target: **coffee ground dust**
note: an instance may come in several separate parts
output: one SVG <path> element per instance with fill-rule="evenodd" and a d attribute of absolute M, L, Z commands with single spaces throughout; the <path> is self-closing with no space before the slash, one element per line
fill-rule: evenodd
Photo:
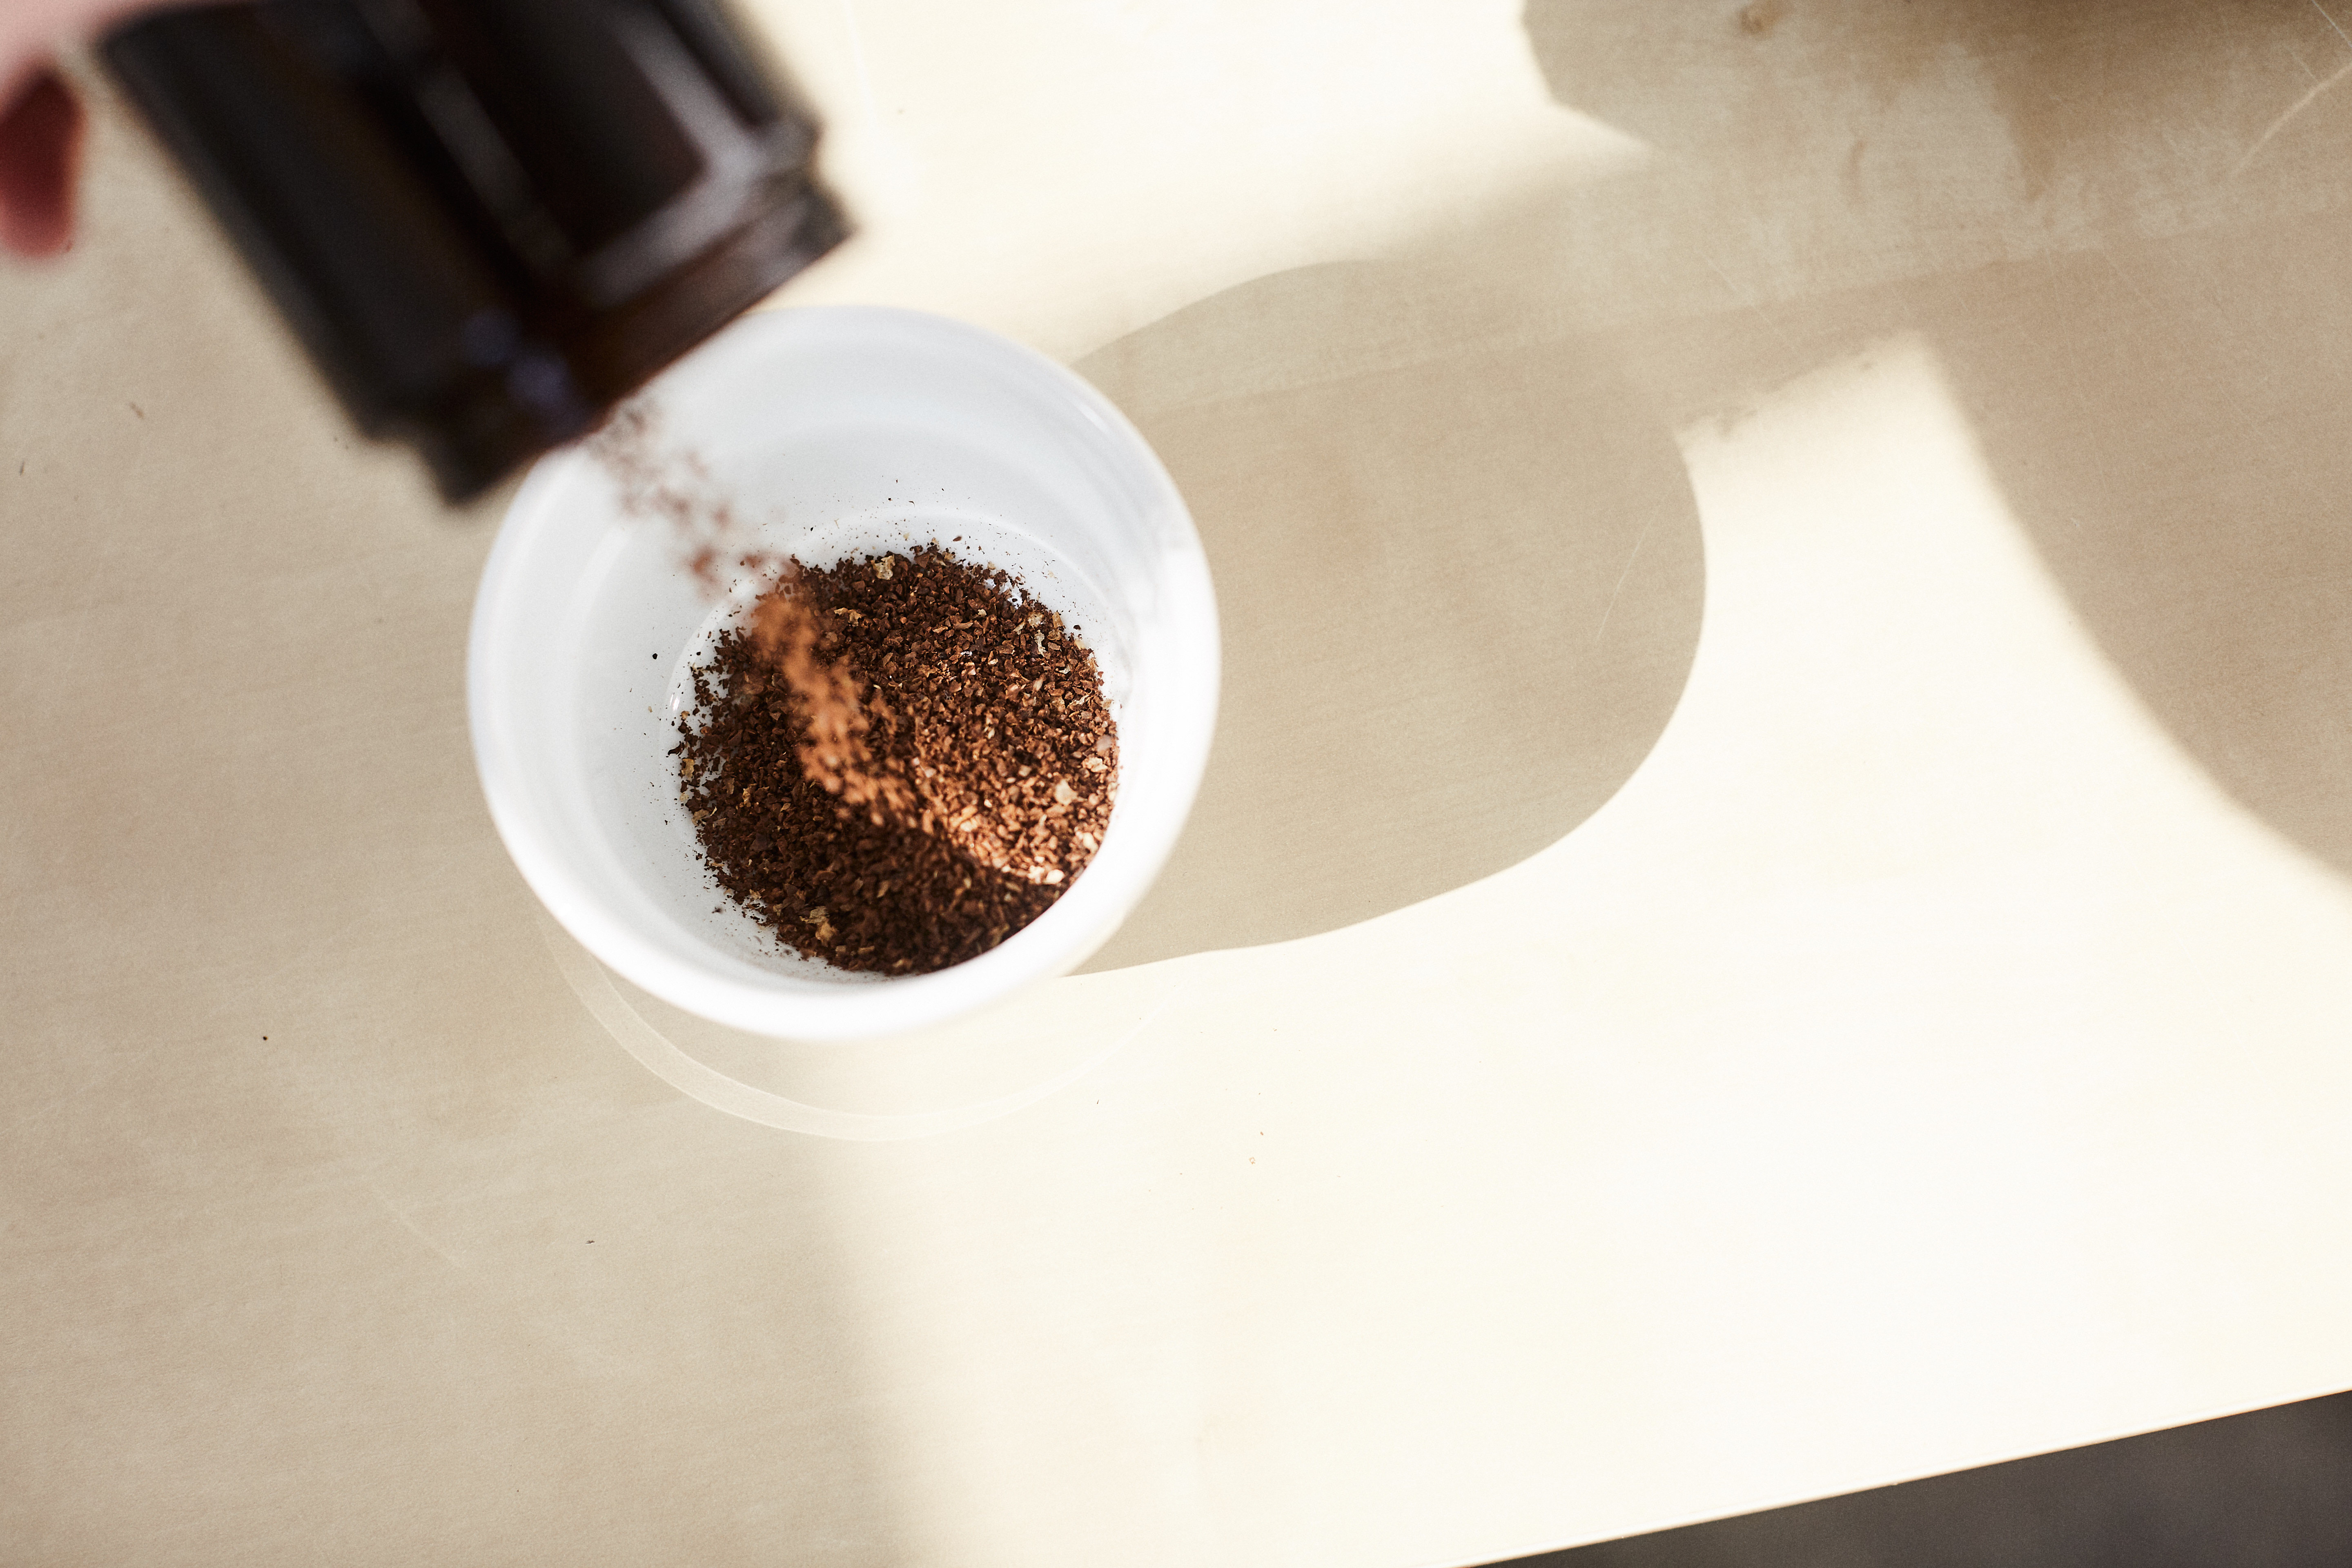
<path fill-rule="evenodd" d="M 692 674 L 696 706 L 679 718 L 680 799 L 691 814 L 703 858 L 722 889 L 790 948 L 852 971 L 919 974 L 986 952 L 1035 919 L 1068 888 L 1099 847 L 1117 790 L 1118 752 L 1096 659 L 1057 616 L 1006 574 L 926 547 L 813 570 L 785 562 L 743 625 L 723 633 Z"/>

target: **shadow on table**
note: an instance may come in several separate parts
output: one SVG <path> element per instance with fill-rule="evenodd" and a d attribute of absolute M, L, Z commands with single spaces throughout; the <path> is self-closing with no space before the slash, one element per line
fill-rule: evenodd
<path fill-rule="evenodd" d="M 1503 869 L 1552 843 L 1601 806 L 1648 753 L 1677 700 L 1695 650 L 1703 592 L 1696 509 L 1672 436 L 1599 342 L 1582 340 L 1486 351 L 1425 352 L 1413 269 L 1334 264 L 1265 278 L 1189 308 L 1097 353 L 1078 366 L 1135 416 L 1187 496 L 1212 561 L 1223 623 L 1224 688 L 1213 755 L 1195 813 L 1160 886 L 1094 964 L 1097 969 L 1306 935 L 1381 914 Z"/>
<path fill-rule="evenodd" d="M 1890 6 L 1862 0 L 1717 0 L 1712 4 L 1660 7 L 1635 0 L 1526 0 L 1522 22 L 1537 62 L 1557 100 L 1669 152 L 1712 157 L 1735 145 L 1756 147 L 1810 138 L 1832 120 L 1866 141 L 1878 116 L 1899 101 L 1967 86 L 2003 134 L 2024 197 L 2037 202 L 2071 180 L 2098 187 L 2080 195 L 2095 205 L 2137 187 L 2144 173 L 2128 155 L 2084 165 L 2079 153 L 2121 153 L 2150 118 L 2162 116 L 2193 139 L 2210 117 L 2235 121 L 2240 92 L 2253 93 L 2252 132 L 2352 59 L 2352 50 L 2320 7 L 2293 0 L 1958 0 Z M 2259 78 L 2264 66 L 2278 67 L 2282 92 Z M 1844 141 L 1829 173 L 1846 178 Z M 2232 137 L 2229 157 L 2242 157 L 2252 138 Z"/>
<path fill-rule="evenodd" d="M 1161 882 L 1094 968 L 1301 936 L 1374 916 L 1507 868 L 1574 829 L 1633 774 L 1677 701 L 1696 642 L 1704 577 L 1697 522 L 1672 434 L 1895 331 L 1928 334 L 2019 521 L 2114 666 L 2210 777 L 2305 850 L 2352 871 L 2352 618 L 2336 611 L 2352 591 L 2352 446 L 2339 436 L 2352 396 L 2352 44 L 2307 5 L 1995 0 L 1895 8 L 1818 0 L 1664 7 L 1626 0 L 1530 0 L 1523 19 L 1534 59 L 1560 103 L 1643 140 L 1653 155 L 1640 174 L 1534 191 L 1471 231 L 1431 234 L 1376 262 L 1307 268 L 1240 286 L 1136 332 L 1081 363 L 1158 446 L 1199 517 L 1225 615 L 1225 708 L 1199 807 Z"/>
<path fill-rule="evenodd" d="M 2222 1564 L 2285 1568 L 2337 1568 L 2352 1560 L 2352 1394 L 2341 1394 L 2112 1442 L 1685 1528 L 1517 1560 L 1510 1568 L 2211 1568 Z"/>
<path fill-rule="evenodd" d="M 1882 331 L 1922 330 L 1933 340 L 2014 513 L 2110 662 L 2206 773 L 2273 827 L 2339 870 L 2352 871 L 2352 43 L 2319 8 L 2285 0 L 2217 6 L 2196 0 L 1987 0 L 1896 7 L 1810 0 L 1669 8 L 1624 0 L 1529 0 L 1524 20 L 1535 55 L 1559 100 L 1635 133 L 1715 180 L 1679 233 L 1769 298 L 1774 278 L 1800 279 L 1777 302 L 1650 333 L 1629 352 L 1668 409 L 1715 409 L 1813 367 Z"/>

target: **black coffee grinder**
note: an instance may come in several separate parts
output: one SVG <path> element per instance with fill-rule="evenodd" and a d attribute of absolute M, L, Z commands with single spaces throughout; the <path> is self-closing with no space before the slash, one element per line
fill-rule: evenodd
<path fill-rule="evenodd" d="M 364 432 L 413 443 L 450 500 L 472 497 L 536 455 L 593 426 L 618 400 L 833 247 L 846 233 L 840 212 L 811 172 L 818 125 L 715 0 L 245 0 L 149 14 L 107 37 L 102 57 L 201 192 Z"/>

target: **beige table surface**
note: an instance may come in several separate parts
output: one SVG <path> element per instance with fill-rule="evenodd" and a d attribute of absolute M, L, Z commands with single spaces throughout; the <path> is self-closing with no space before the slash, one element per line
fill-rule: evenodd
<path fill-rule="evenodd" d="M 1011 1116 L 898 1142 L 809 1137 L 712 1110 L 631 1059 L 679 1034 L 544 926 L 482 809 L 463 719 L 464 633 L 498 504 L 445 516 L 404 458 L 355 443 L 198 212 L 115 107 L 96 126 L 85 241 L 62 266 L 0 270 L 0 1561 L 12 1563 L 1439 1564 L 1485 1560 L 1950 1468 L 2352 1386 L 2352 36 L 2313 0 L 774 0 L 764 12 L 836 127 L 830 155 L 866 230 L 782 301 L 888 300 L 976 319 L 1077 364 L 1139 420 L 1196 510 L 1226 616 L 1226 711 L 1194 824 L 1159 889 L 1099 960 L 956 1040 L 1123 1040 L 1079 1081 Z"/>

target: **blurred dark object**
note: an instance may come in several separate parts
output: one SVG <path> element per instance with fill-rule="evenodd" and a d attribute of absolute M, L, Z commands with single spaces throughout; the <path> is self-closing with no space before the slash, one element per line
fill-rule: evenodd
<path fill-rule="evenodd" d="M 2352 1394 L 2343 1394 L 1822 1500 L 1520 1560 L 1508 1568 L 2342 1568 L 2352 1563 Z"/>
<path fill-rule="evenodd" d="M 150 14 L 105 41 L 103 57 L 208 202 L 364 432 L 415 445 L 451 501 L 475 495 L 538 454 L 592 427 L 614 404 L 841 241 L 845 222 L 811 172 L 818 124 L 753 54 L 715 0 L 256 0 Z"/>
<path fill-rule="evenodd" d="M 51 256 L 68 249 L 71 240 L 74 187 L 84 122 L 79 105 L 54 70 L 41 69 L 0 110 L 0 245 L 25 256 Z"/>

